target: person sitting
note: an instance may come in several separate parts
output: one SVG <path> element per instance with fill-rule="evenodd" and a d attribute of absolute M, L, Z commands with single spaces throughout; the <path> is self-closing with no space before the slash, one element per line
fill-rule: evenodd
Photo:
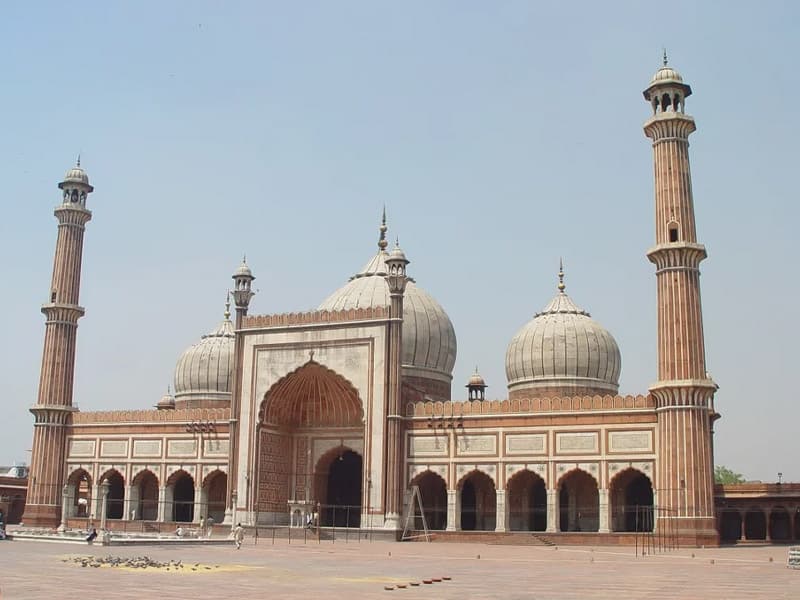
<path fill-rule="evenodd" d="M 87 534 L 86 540 L 88 544 L 92 544 L 95 539 L 96 539 L 98 535 L 97 531 L 95 527 L 91 527 L 91 528 L 88 535 Z"/>
<path fill-rule="evenodd" d="M 178 526 L 176 530 L 175 535 L 180 538 L 182 538 L 184 535 L 184 531 L 182 526 Z"/>

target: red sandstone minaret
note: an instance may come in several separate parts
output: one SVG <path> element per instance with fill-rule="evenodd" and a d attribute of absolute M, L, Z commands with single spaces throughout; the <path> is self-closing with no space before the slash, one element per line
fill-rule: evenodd
<path fill-rule="evenodd" d="M 38 399 L 31 409 L 35 422 L 27 500 L 23 520 L 26 525 L 39 526 L 57 526 L 61 519 L 61 503 L 66 453 L 66 427 L 74 410 L 72 405 L 77 323 L 85 310 L 78 304 L 79 299 L 83 238 L 86 224 L 91 218 L 91 213 L 86 207 L 87 196 L 93 190 L 78 158 L 77 165 L 66 173 L 64 180 L 58 186 L 63 192 L 62 203 L 53 211 L 59 223 L 49 301 L 41 309 L 46 318 L 45 336 Z"/>
<path fill-rule="evenodd" d="M 656 222 L 656 244 L 646 255 L 656 266 L 658 310 L 658 381 L 649 389 L 656 401 L 658 419 L 656 484 L 657 530 L 680 536 L 686 542 L 699 545 L 717 543 L 714 516 L 711 423 L 714 416 L 713 397 L 717 387 L 706 372 L 699 276 L 699 264 L 706 256 L 705 247 L 697 242 L 688 152 L 688 137 L 696 128 L 692 117 L 684 113 L 685 100 L 692 92 L 677 71 L 668 66 L 665 52 L 663 66 L 657 71 L 643 95 L 653 108 L 653 115 L 644 125 L 645 134 L 653 141 L 655 178 Z"/>

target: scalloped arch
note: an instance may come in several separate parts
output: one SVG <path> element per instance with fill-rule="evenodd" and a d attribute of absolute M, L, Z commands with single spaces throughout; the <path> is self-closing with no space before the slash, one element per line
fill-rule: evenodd
<path fill-rule="evenodd" d="M 259 409 L 259 423 L 289 428 L 304 427 L 344 427 L 361 426 L 363 422 L 363 408 L 357 390 L 348 380 L 337 373 L 312 359 L 277 381 L 266 393 Z"/>

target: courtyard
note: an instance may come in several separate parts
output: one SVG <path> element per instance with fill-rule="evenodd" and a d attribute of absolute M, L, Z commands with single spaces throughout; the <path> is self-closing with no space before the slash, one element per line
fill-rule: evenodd
<path fill-rule="evenodd" d="M 788 546 L 743 546 L 705 549 L 681 549 L 643 557 L 626 547 L 549 547 L 454 543 L 328 542 L 300 543 L 247 538 L 240 551 L 233 546 L 160 546 L 110 547 L 28 541 L 0 542 L 0 599 L 5 600 L 61 599 L 76 595 L 95 598 L 347 598 L 502 598 L 668 598 L 672 599 L 745 598 L 797 598 L 800 594 L 800 572 L 786 568 Z M 170 563 L 171 568 L 131 568 L 123 566 L 99 566 L 91 560 L 85 567 L 77 557 L 89 556 L 129 558 L 146 556 L 159 563 Z"/>

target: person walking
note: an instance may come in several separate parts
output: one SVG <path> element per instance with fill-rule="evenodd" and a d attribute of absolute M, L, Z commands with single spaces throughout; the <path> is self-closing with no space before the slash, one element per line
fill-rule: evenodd
<path fill-rule="evenodd" d="M 234 540 L 237 550 L 240 549 L 243 541 L 245 532 L 243 527 L 242 527 L 241 523 L 237 523 L 236 527 L 234 528 L 233 535 Z"/>

